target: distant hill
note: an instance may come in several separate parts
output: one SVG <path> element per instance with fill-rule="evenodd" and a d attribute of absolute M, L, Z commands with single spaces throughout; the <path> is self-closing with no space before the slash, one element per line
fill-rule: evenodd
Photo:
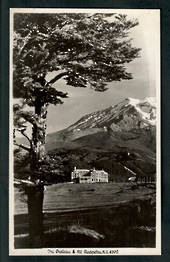
<path fill-rule="evenodd" d="M 98 169 L 103 169 L 109 173 L 109 180 L 127 181 L 128 177 L 132 175 L 127 168 L 141 176 L 148 176 L 155 177 L 156 169 L 156 104 L 154 98 L 147 98 L 143 100 L 128 98 L 118 104 L 107 108 L 84 116 L 74 124 L 63 130 L 47 135 L 47 139 L 46 148 L 52 158 L 57 169 L 60 167 L 69 180 L 71 172 L 76 165 L 79 168 L 90 168 L 95 167 Z M 24 140 L 20 140 L 20 142 L 24 143 Z"/>
<path fill-rule="evenodd" d="M 128 98 L 118 104 L 107 108 L 84 116 L 78 121 L 76 123 L 65 129 L 48 135 L 47 138 L 47 150 L 51 150 L 57 148 L 63 147 L 66 148 L 74 148 L 81 147 L 105 150 L 119 150 L 119 148 L 125 147 L 136 150 L 137 149 L 146 150 L 147 153 L 155 152 L 156 140 L 155 136 L 156 134 L 156 104 L 154 98 L 147 98 L 143 100 Z"/>

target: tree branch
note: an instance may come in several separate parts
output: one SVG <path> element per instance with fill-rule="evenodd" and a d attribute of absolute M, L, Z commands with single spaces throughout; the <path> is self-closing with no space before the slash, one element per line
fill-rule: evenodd
<path fill-rule="evenodd" d="M 20 131 L 23 136 L 26 137 L 30 144 L 31 149 L 33 147 L 32 142 L 31 140 L 25 132 L 25 130 L 17 130 Z"/>
<path fill-rule="evenodd" d="M 47 81 L 47 86 L 49 84 L 53 84 L 54 83 L 62 77 L 68 74 L 68 72 L 63 72 L 61 73 L 56 76 L 51 80 L 48 82 Z"/>
<path fill-rule="evenodd" d="M 20 118 L 22 118 L 27 122 L 31 123 L 32 125 L 37 124 L 37 122 L 36 115 L 33 113 L 29 111 L 19 111 L 17 114 L 18 118 L 22 119 Z"/>
<path fill-rule="evenodd" d="M 27 147 L 21 144 L 14 143 L 14 145 L 15 145 L 29 152 L 30 152 L 30 148 Z"/>

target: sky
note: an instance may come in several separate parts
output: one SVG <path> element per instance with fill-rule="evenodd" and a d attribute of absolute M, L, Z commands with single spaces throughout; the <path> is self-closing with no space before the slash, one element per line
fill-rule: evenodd
<path fill-rule="evenodd" d="M 146 97 L 156 97 L 156 91 L 159 87 L 159 71 L 160 63 L 159 59 L 160 51 L 160 40 L 159 29 L 160 25 L 159 18 L 159 10 L 154 11 L 149 9 L 145 10 L 125 9 L 116 11 L 119 13 L 127 14 L 129 18 L 135 18 L 139 20 L 139 25 L 132 29 L 129 37 L 133 38 L 133 46 L 141 48 L 140 57 L 128 64 L 127 71 L 132 73 L 133 77 L 133 80 L 124 80 L 120 82 L 113 82 L 108 84 L 109 89 L 104 92 L 97 92 L 90 88 L 69 87 L 64 84 L 64 80 L 57 81 L 53 86 L 60 90 L 68 92 L 69 98 L 64 100 L 64 104 L 55 106 L 50 105 L 48 112 L 47 125 L 47 133 L 51 133 L 65 128 L 74 123 L 86 114 L 112 106 L 126 98 L 129 97 L 142 99 Z M 54 74 L 52 73 L 47 77 L 51 78 Z"/>
<path fill-rule="evenodd" d="M 47 133 L 50 133 L 58 131 L 67 127 L 74 123 L 86 114 L 112 106 L 118 103 L 128 97 L 142 99 L 146 97 L 155 97 L 158 95 L 160 87 L 160 23 L 159 10 L 145 9 L 112 9 L 113 13 L 118 13 L 127 14 L 128 18 L 138 19 L 139 25 L 134 28 L 130 32 L 129 37 L 133 39 L 132 43 L 136 47 L 141 49 L 140 54 L 140 58 L 135 59 L 135 60 L 127 65 L 127 72 L 132 73 L 133 79 L 131 80 L 124 80 L 120 82 L 113 82 L 108 84 L 108 90 L 104 92 L 97 92 L 90 88 L 71 87 L 66 85 L 62 79 L 52 85 L 57 89 L 68 93 L 69 98 L 64 99 L 64 104 L 55 106 L 51 105 L 50 104 L 47 116 Z M 56 75 L 52 73 L 47 74 L 49 79 Z M 105 11 L 111 13 L 110 8 Z M 97 12 L 102 12 L 98 8 Z M 111 16 L 108 20 L 113 20 Z M 91 10 L 85 12 L 92 12 L 92 8 Z M 67 9 L 63 11 L 67 13 Z M 80 12 L 78 9 L 76 12 Z M 53 8 L 52 12 L 54 12 Z"/>

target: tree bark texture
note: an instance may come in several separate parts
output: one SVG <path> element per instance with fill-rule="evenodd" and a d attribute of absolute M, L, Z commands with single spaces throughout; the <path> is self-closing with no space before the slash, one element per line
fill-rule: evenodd
<path fill-rule="evenodd" d="M 33 145 L 33 161 L 35 164 L 44 159 L 45 155 L 45 145 L 46 133 L 47 109 L 47 105 L 45 104 L 41 104 L 37 98 L 37 100 L 35 106 L 35 114 L 37 119 L 36 124 L 33 125 L 33 131 L 32 135 Z M 33 169 L 35 168 L 34 166 Z"/>
<path fill-rule="evenodd" d="M 44 188 L 44 186 L 42 185 L 37 185 L 33 186 L 29 186 L 26 188 L 27 200 L 28 207 L 29 225 L 29 239 L 30 243 L 29 244 L 31 248 L 39 248 L 43 247 L 43 211 L 42 213 L 43 208 Z"/>
<path fill-rule="evenodd" d="M 30 167 L 31 171 L 31 181 L 35 182 L 35 185 L 27 187 L 26 191 L 28 202 L 29 229 L 30 247 L 34 248 L 43 247 L 43 205 L 44 191 L 44 187 L 42 181 L 42 175 L 43 170 L 41 170 L 41 161 L 43 161 L 45 156 L 45 148 L 46 126 L 47 105 L 40 103 L 38 97 L 37 99 L 35 109 L 35 113 L 37 121 L 33 126 L 33 131 L 32 136 L 33 146 L 31 154 L 31 163 Z"/>

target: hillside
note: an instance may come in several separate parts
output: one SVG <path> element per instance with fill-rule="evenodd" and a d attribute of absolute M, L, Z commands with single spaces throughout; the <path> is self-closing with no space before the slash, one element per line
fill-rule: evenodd
<path fill-rule="evenodd" d="M 48 135 L 47 140 L 47 150 L 63 147 L 73 148 L 78 147 L 97 148 L 103 150 L 117 150 L 117 148 L 124 147 L 135 149 L 145 150 L 148 152 L 155 152 L 155 145 L 156 123 L 156 107 L 154 98 L 147 98 L 143 100 L 128 98 L 118 104 L 105 109 L 84 116 L 74 124 L 67 128 L 58 132 Z"/>
<path fill-rule="evenodd" d="M 99 169 L 104 168 L 110 175 L 109 180 L 127 181 L 130 174 L 125 167 L 129 168 L 134 172 L 141 176 L 149 176 L 155 179 L 156 167 L 156 104 L 154 98 L 147 98 L 143 100 L 128 98 L 116 105 L 84 116 L 74 124 L 67 128 L 58 132 L 49 135 L 47 141 L 47 149 L 55 160 L 55 161 L 59 158 L 64 160 L 63 162 L 65 172 L 69 174 L 75 165 L 79 168 L 91 168 L 94 166 Z"/>
<path fill-rule="evenodd" d="M 51 159 L 52 165 L 52 169 L 60 170 L 63 175 L 67 181 L 70 179 L 70 174 L 75 165 L 79 168 L 90 168 L 105 169 L 109 174 L 109 181 L 126 181 L 131 174 L 127 171 L 126 167 L 141 176 L 148 176 L 155 179 L 156 167 L 156 104 L 154 98 L 147 98 L 143 100 L 128 98 L 118 104 L 105 109 L 84 116 L 74 124 L 65 129 L 48 135 L 47 140 L 46 148 Z M 57 178 L 54 175 L 49 177 L 49 181 L 58 182 Z"/>

